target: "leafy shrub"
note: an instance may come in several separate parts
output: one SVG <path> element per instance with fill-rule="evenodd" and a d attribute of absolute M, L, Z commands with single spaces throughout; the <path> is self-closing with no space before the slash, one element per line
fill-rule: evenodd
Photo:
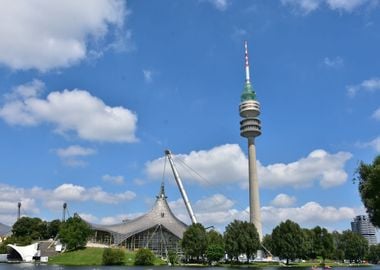
<path fill-rule="evenodd" d="M 152 265 L 154 264 L 155 256 L 151 250 L 147 249 L 143 248 L 145 249 L 139 249 L 136 254 L 135 259 L 135 265 Z"/>
<path fill-rule="evenodd" d="M 103 265 L 120 265 L 124 264 L 124 262 L 125 254 L 123 250 L 119 249 L 105 248 L 107 249 L 104 249 L 102 260 Z"/>
<path fill-rule="evenodd" d="M 174 265 L 178 263 L 178 257 L 176 252 L 172 250 L 169 250 L 168 255 L 168 260 L 171 265 Z"/>

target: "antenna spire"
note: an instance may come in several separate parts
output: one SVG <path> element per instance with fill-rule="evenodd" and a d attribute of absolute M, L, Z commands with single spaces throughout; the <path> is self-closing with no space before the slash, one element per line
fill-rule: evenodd
<path fill-rule="evenodd" d="M 245 67 L 246 79 L 246 83 L 250 83 L 250 74 L 249 65 L 248 48 L 247 41 L 244 42 L 245 52 Z"/>

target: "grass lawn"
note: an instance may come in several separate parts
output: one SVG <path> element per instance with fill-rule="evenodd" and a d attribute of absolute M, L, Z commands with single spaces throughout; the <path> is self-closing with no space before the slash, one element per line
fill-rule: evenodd
<path fill-rule="evenodd" d="M 102 259 L 104 248 L 86 248 L 78 250 L 67 252 L 57 255 L 53 257 L 49 257 L 48 263 L 57 265 L 76 266 L 98 266 L 102 265 Z M 134 265 L 135 256 L 134 252 L 125 251 L 125 261 L 124 265 Z M 154 265 L 166 265 L 166 262 L 158 258 L 156 258 Z"/>

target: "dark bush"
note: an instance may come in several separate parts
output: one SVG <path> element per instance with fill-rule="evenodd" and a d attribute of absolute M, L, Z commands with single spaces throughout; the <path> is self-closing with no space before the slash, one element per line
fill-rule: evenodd
<path fill-rule="evenodd" d="M 151 250 L 147 249 L 139 249 L 136 254 L 135 259 L 135 265 L 152 265 L 154 264 L 155 256 Z"/>
<path fill-rule="evenodd" d="M 124 252 L 122 249 L 117 249 L 108 248 L 104 249 L 102 260 L 103 265 L 120 265 L 124 264 L 125 253 Z"/>

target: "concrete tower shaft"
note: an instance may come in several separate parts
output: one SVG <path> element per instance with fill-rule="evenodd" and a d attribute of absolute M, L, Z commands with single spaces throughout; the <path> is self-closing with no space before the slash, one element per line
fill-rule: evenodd
<path fill-rule="evenodd" d="M 261 122 L 258 117 L 260 114 L 260 104 L 256 99 L 256 94 L 250 81 L 248 54 L 248 48 L 246 40 L 244 45 L 245 49 L 245 84 L 241 98 L 241 102 L 239 106 L 239 115 L 243 118 L 240 122 L 240 135 L 248 139 L 249 179 L 249 193 L 250 215 L 250 222 L 254 224 L 258 232 L 260 240 L 262 240 L 262 230 L 260 209 L 259 188 L 257 173 L 255 137 L 262 135 L 261 134 Z"/>

